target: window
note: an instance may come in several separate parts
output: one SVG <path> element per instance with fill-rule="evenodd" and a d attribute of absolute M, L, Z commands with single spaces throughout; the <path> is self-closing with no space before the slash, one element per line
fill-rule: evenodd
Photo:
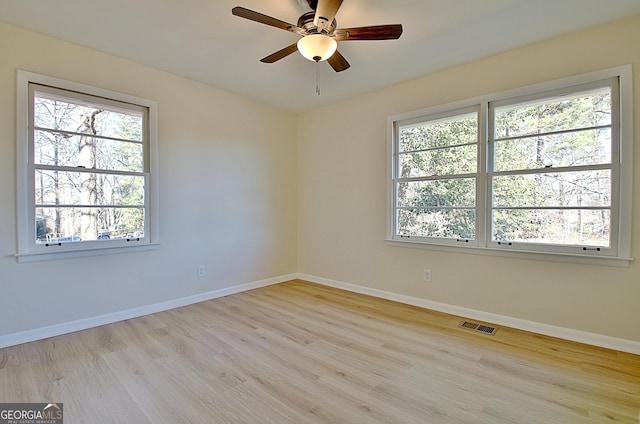
<path fill-rule="evenodd" d="M 624 67 L 576 78 L 389 118 L 391 153 L 389 240 L 441 246 L 477 248 L 485 252 L 532 253 L 628 259 L 631 195 L 630 184 L 632 153 L 631 104 L 624 94 L 631 67 Z"/>
<path fill-rule="evenodd" d="M 24 195 L 19 199 L 19 260 L 76 256 L 81 252 L 94 254 L 119 248 L 147 247 L 157 242 L 155 192 L 152 187 L 154 163 L 152 152 L 152 129 L 155 125 L 155 104 L 149 101 L 25 72 L 19 72 L 19 129 L 18 145 L 19 181 L 18 192 Z"/>
<path fill-rule="evenodd" d="M 430 116 L 427 120 L 409 121 L 398 124 L 398 169 L 396 193 L 397 199 L 397 232 L 400 237 L 415 237 L 470 240 L 476 238 L 476 193 L 478 165 L 478 132 L 479 112 L 477 107 L 470 110 L 458 111 Z"/>
<path fill-rule="evenodd" d="M 490 128 L 489 137 L 490 155 L 493 160 L 490 176 L 491 197 L 491 243 L 526 243 L 532 245 L 579 246 L 583 250 L 616 249 L 616 233 L 611 230 L 612 211 L 616 215 L 613 187 L 618 185 L 615 158 L 619 157 L 618 150 L 619 141 L 617 119 L 617 78 L 585 86 L 574 87 L 569 91 L 547 94 L 543 97 L 489 103 Z"/>

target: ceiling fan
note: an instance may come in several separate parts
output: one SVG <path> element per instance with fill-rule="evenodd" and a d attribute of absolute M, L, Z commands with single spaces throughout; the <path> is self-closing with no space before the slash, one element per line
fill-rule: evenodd
<path fill-rule="evenodd" d="M 337 73 L 348 69 L 350 65 L 343 55 L 337 51 L 337 42 L 360 40 L 381 40 L 398 39 L 402 33 L 402 25 L 398 24 L 390 25 L 381 25 L 351 28 L 337 28 L 337 24 L 334 18 L 343 1 L 344 0 L 306 0 L 312 10 L 300 16 L 296 25 L 291 24 L 258 12 L 238 6 L 232 9 L 233 15 L 285 30 L 303 36 L 297 42 L 290 45 L 261 59 L 262 63 L 273 63 L 291 54 L 297 50 L 306 58 L 312 61 L 318 62 L 326 60 Z"/>

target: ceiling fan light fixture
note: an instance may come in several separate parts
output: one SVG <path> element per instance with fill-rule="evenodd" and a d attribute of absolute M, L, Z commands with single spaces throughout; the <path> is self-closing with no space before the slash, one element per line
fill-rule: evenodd
<path fill-rule="evenodd" d="M 304 57 L 311 61 L 319 62 L 326 60 L 334 54 L 337 48 L 337 42 L 332 38 L 323 34 L 312 34 L 302 37 L 297 43 L 297 48 Z"/>

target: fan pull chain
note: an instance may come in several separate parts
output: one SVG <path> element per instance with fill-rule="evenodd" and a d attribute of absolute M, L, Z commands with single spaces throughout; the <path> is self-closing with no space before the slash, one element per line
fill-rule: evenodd
<path fill-rule="evenodd" d="M 319 82 L 320 78 L 320 73 L 319 62 L 316 62 L 315 66 L 316 68 L 316 88 L 315 90 L 317 95 L 320 96 L 321 93 L 320 88 Z"/>

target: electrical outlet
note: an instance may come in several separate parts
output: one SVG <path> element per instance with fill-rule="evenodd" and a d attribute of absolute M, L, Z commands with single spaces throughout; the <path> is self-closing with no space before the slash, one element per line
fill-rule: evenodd
<path fill-rule="evenodd" d="M 197 268 L 197 277 L 199 278 L 203 278 L 205 275 L 205 266 L 203 265 L 198 265 Z"/>
<path fill-rule="evenodd" d="M 423 278 L 424 282 L 429 282 L 433 281 L 430 279 L 432 278 L 431 271 L 430 269 L 424 269 L 423 274 Z"/>

